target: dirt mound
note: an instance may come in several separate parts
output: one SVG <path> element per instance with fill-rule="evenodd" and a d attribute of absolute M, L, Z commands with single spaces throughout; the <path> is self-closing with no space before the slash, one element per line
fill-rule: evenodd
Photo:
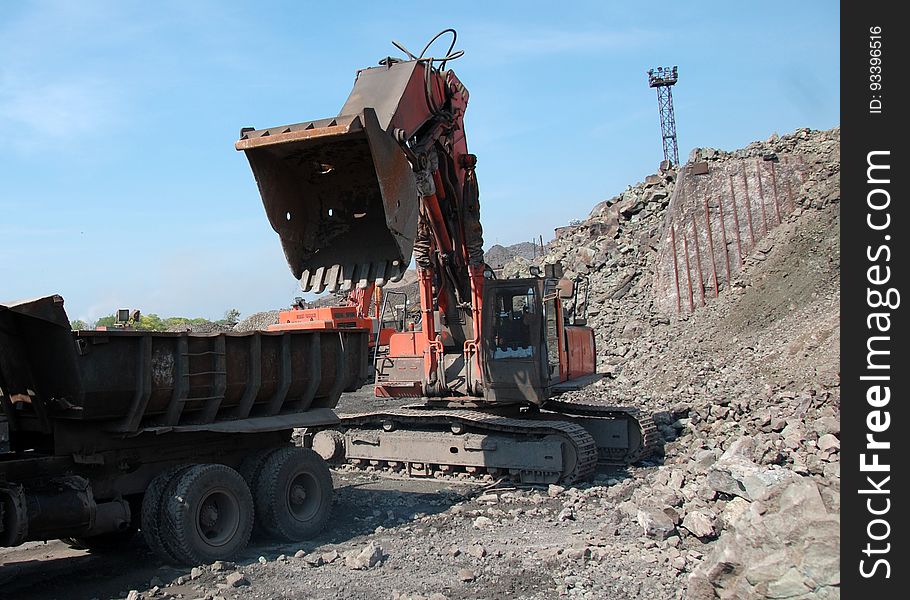
<path fill-rule="evenodd" d="M 244 318 L 233 327 L 233 331 L 241 332 L 263 330 L 267 329 L 269 325 L 278 324 L 279 314 L 279 310 L 272 310 L 255 313 Z"/>

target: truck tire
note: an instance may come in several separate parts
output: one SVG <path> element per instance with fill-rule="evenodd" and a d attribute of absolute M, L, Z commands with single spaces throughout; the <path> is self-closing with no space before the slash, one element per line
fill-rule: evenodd
<path fill-rule="evenodd" d="M 176 465 L 162 472 L 154 478 L 146 490 L 142 501 L 139 527 L 145 541 L 149 548 L 162 559 L 168 562 L 176 562 L 177 558 L 169 548 L 164 539 L 164 533 L 162 529 L 162 509 L 168 486 L 174 484 L 179 476 L 191 467 L 191 465 Z"/>
<path fill-rule="evenodd" d="M 237 469 L 249 487 L 253 496 L 255 507 L 255 490 L 257 489 L 259 478 L 268 457 L 283 448 L 272 447 L 258 450 L 245 457 Z M 252 537 L 257 538 L 267 537 L 270 535 L 261 525 L 259 515 L 255 515 Z"/>
<path fill-rule="evenodd" d="M 206 564 L 229 558 L 241 551 L 249 541 L 254 519 L 253 499 L 248 486 L 240 474 L 228 466 L 217 464 L 204 464 L 191 467 L 177 477 L 172 493 L 167 493 L 161 511 L 163 525 L 164 541 L 179 562 L 188 565 Z"/>
<path fill-rule="evenodd" d="M 331 510 L 333 491 L 333 483 L 327 464 L 315 451 L 305 448 L 285 448 L 273 453 L 267 458 L 256 483 L 255 494 L 257 520 L 260 528 L 269 535 L 289 541 L 296 541 L 314 536 L 324 528 Z"/>
<path fill-rule="evenodd" d="M 237 468 L 237 470 L 246 482 L 251 491 L 255 490 L 259 476 L 267 458 L 273 453 L 280 449 L 273 447 L 256 450 L 245 457 Z"/>

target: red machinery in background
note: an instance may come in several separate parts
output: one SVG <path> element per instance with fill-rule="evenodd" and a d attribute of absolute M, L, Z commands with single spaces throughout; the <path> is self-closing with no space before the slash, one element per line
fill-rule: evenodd
<path fill-rule="evenodd" d="M 365 288 L 354 288 L 347 293 L 344 303 L 339 305 L 307 307 L 301 298 L 296 306 L 279 313 L 278 323 L 269 326 L 268 331 L 349 329 L 361 329 L 370 332 L 369 346 L 374 357 L 388 347 L 393 334 L 404 329 L 408 325 L 405 316 L 407 299 L 406 294 L 395 292 L 385 293 L 372 282 Z M 391 297 L 404 296 L 405 303 L 402 311 L 393 306 L 390 311 L 386 295 Z"/>

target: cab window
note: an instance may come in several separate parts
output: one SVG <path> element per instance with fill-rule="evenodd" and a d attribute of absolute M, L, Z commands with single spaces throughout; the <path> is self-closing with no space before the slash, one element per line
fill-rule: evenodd
<path fill-rule="evenodd" d="M 493 359 L 499 359 L 530 358 L 535 356 L 534 346 L 532 342 L 531 323 L 535 315 L 537 305 L 535 297 L 536 292 L 534 288 L 529 287 L 522 289 L 499 290 L 494 297 L 494 314 L 492 331 L 494 344 Z"/>

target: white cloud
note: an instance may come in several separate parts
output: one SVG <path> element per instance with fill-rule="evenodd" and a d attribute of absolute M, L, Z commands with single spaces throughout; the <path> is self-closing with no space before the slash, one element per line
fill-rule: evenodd
<path fill-rule="evenodd" d="M 16 133 L 8 140 L 13 149 L 20 151 L 46 151 L 50 148 L 59 149 L 94 131 L 100 131 L 116 122 L 119 117 L 122 93 L 114 75 L 106 67 L 107 59 L 102 52 L 100 59 L 84 59 L 85 40 L 98 38 L 91 35 L 105 19 L 100 7 L 84 6 L 80 3 L 51 3 L 26 7 L 0 25 L 0 56 L 4 57 L 0 67 L 0 126 L 4 131 Z"/>
<path fill-rule="evenodd" d="M 99 131 L 117 121 L 117 93 L 109 83 L 100 78 L 73 80 L 36 81 L 30 78 L 6 74 L 0 80 L 0 124 L 4 130 L 18 132 L 11 138 L 18 148 L 28 150 L 40 149 L 51 143 L 63 143 L 75 140 L 79 136 Z"/>

